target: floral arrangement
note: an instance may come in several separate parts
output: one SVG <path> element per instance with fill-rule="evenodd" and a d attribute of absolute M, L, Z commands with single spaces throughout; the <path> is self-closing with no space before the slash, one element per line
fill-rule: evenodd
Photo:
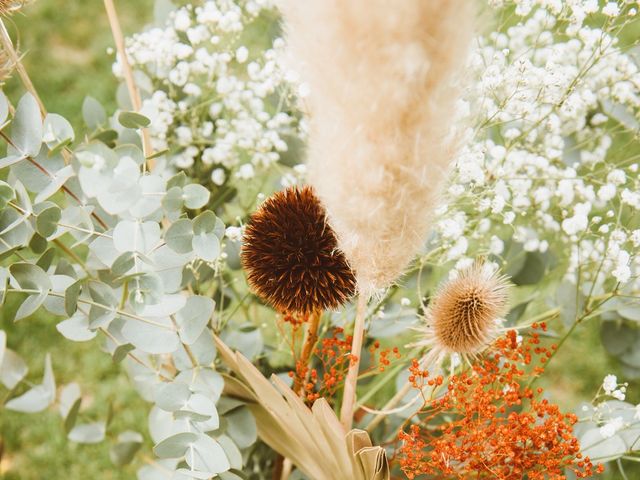
<path fill-rule="evenodd" d="M 7 27 L 10 14 L 25 10 L 21 2 L 0 2 L 0 79 L 15 75 L 24 85 L 25 95 L 15 99 L 0 94 L 0 135 L 7 147 L 0 161 L 0 306 L 19 328 L 34 316 L 46 316 L 61 341 L 88 342 L 120 364 L 148 407 L 148 424 L 114 432 L 109 411 L 97 420 L 85 412 L 86 392 L 73 380 L 57 386 L 54 357 L 47 356 L 40 384 L 29 375 L 28 353 L 0 329 L 0 374 L 3 416 L 57 409 L 68 441 L 81 444 L 109 442 L 112 464 L 139 479 L 348 479 L 433 478 L 567 479 L 626 473 L 640 452 L 640 408 L 626 401 L 628 384 L 608 374 L 592 399 L 566 409 L 544 385 L 549 365 L 583 327 L 598 323 L 602 344 L 630 381 L 640 378 L 639 182 L 640 71 L 637 62 L 637 2 L 409 0 L 393 6 L 383 0 L 198 0 L 179 6 L 157 1 L 156 23 L 125 39 L 113 0 L 104 0 L 114 37 L 118 111 L 108 112 L 89 95 L 84 102 L 82 134 L 57 113 L 49 113 L 30 80 Z"/>

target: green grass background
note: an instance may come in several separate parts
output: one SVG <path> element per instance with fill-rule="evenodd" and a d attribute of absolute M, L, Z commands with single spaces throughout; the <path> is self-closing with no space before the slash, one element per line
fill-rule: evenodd
<path fill-rule="evenodd" d="M 8 26 L 25 55 L 24 63 L 49 111 L 59 113 L 70 120 L 78 132 L 81 125 L 81 106 L 85 95 L 89 94 L 98 99 L 110 111 L 115 108 L 115 92 L 117 84 L 111 73 L 112 57 L 105 52 L 113 43 L 101 0 L 38 0 L 8 22 Z M 35 383 L 40 381 L 45 353 L 51 352 L 58 385 L 76 381 L 82 385 L 84 397 L 81 419 L 87 421 L 104 418 L 111 403 L 115 412 L 112 432 L 134 429 L 146 433 L 145 409 L 127 377 L 100 349 L 98 340 L 81 344 L 66 341 L 55 329 L 56 319 L 40 314 L 14 324 L 0 311 L 0 328 L 8 333 L 9 346 L 27 357 L 31 370 L 28 378 Z M 79 445 L 67 441 L 60 418 L 54 410 L 32 415 L 0 411 L 0 436 L 4 442 L 0 471 L 0 478 L 11 480 L 64 479 L 135 479 L 135 464 L 123 469 L 113 467 L 108 458 L 109 441 L 94 445 Z M 582 324 L 554 359 L 542 381 L 553 400 L 569 410 L 581 401 L 590 399 L 607 372 L 621 374 L 614 360 L 608 357 L 600 343 L 597 322 Z M 152 19 L 152 0 L 122 0 L 116 3 L 125 34 L 133 33 Z M 23 90 L 14 78 L 5 86 L 5 92 L 15 100 Z M 630 387 L 629 401 L 640 401 L 640 386 L 636 383 Z M 615 469 L 605 476 L 612 479 L 623 478 Z M 629 478 L 640 478 L 640 473 L 628 470 Z M 0 386 L 0 396 L 7 394 Z"/>

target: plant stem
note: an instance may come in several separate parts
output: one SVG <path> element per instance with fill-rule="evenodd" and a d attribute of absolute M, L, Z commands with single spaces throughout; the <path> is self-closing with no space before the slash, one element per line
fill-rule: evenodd
<path fill-rule="evenodd" d="M 361 293 L 358 298 L 351 350 L 351 357 L 347 376 L 345 381 L 343 399 L 341 410 L 341 422 L 347 432 L 352 429 L 354 409 L 356 398 L 356 389 L 362 348 L 364 335 L 366 307 L 368 298 Z"/>
<path fill-rule="evenodd" d="M 135 83 L 132 69 L 126 54 L 124 38 L 119 21 L 113 0 L 104 0 L 105 8 L 112 33 L 118 54 L 123 70 L 125 81 L 134 111 L 139 112 L 142 104 L 140 95 Z M 153 159 L 147 158 L 153 155 L 153 151 L 148 130 L 143 127 L 142 132 L 143 148 L 147 167 L 150 171 L 155 163 Z"/>
<path fill-rule="evenodd" d="M 0 40 L 11 61 L 14 65 L 17 72 L 26 90 L 34 96 L 39 106 L 42 117 L 46 116 L 47 112 L 43 103 L 38 94 L 17 53 L 2 19 L 0 19 Z"/>
<path fill-rule="evenodd" d="M 322 311 L 315 311 L 310 314 L 308 322 L 308 326 L 305 334 L 305 338 L 301 355 L 299 359 L 296 363 L 301 365 L 308 366 L 312 352 L 318 338 L 318 332 L 320 321 L 322 315 Z M 293 390 L 300 396 L 303 396 L 304 390 L 305 377 L 300 376 L 296 374 Z"/>

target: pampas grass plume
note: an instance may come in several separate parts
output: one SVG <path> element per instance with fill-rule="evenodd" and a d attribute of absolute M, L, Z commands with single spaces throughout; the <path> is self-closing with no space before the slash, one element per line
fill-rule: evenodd
<path fill-rule="evenodd" d="M 301 100 L 310 120 L 308 155 L 309 179 L 327 210 L 330 223 L 337 233 L 339 244 L 355 272 L 360 292 L 369 293 L 394 281 L 423 245 L 436 209 L 439 193 L 454 155 L 455 141 L 450 133 L 460 89 L 454 79 L 465 63 L 473 30 L 473 3 L 466 0 L 406 0 L 395 2 L 384 0 L 283 0 L 282 5 L 290 60 L 301 81 L 308 85 L 310 94 Z"/>

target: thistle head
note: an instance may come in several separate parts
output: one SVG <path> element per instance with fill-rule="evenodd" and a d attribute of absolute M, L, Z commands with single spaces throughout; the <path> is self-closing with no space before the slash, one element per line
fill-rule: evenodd
<path fill-rule="evenodd" d="M 422 343 L 433 347 L 444 353 L 458 353 L 464 355 L 473 355 L 484 349 L 497 335 L 497 321 L 508 312 L 507 304 L 509 284 L 506 277 L 499 275 L 487 266 L 477 262 L 471 267 L 459 273 L 457 277 L 448 281 L 441 286 L 427 309 L 427 339 Z"/>
<path fill-rule="evenodd" d="M 281 312 L 305 314 L 313 311 L 336 308 L 355 293 L 355 278 L 342 252 L 338 250 L 336 236 L 328 224 L 324 208 L 310 187 L 293 187 L 276 193 L 265 201 L 252 216 L 245 230 L 241 255 L 242 264 L 246 271 L 249 284 L 255 293 Z"/>

